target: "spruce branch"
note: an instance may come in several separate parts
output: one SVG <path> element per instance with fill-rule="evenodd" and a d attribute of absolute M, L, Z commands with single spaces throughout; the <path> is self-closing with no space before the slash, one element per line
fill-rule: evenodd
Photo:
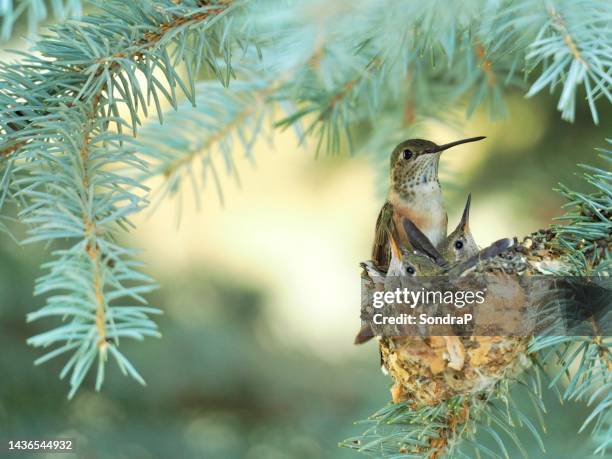
<path fill-rule="evenodd" d="M 549 2 L 534 10 L 532 2 L 523 1 L 519 3 L 520 15 L 511 22 L 515 28 L 530 30 L 533 25 L 537 30 L 537 34 L 530 44 L 526 56 L 527 72 L 532 72 L 536 67 L 541 66 L 541 72 L 527 94 L 528 98 L 548 87 L 552 91 L 559 85 L 562 89 L 557 108 L 562 114 L 563 119 L 573 121 L 578 87 L 582 84 L 595 125 L 600 121 L 595 103 L 598 98 L 602 97 L 612 103 L 612 57 L 610 51 L 612 44 L 612 5 L 605 1 L 588 2 L 580 0 Z"/>
<path fill-rule="evenodd" d="M 508 451 L 510 445 L 516 445 L 524 458 L 528 455 L 516 431 L 526 431 L 534 438 L 544 453 L 545 447 L 539 428 L 529 418 L 535 416 L 540 419 L 545 410 L 541 402 L 535 402 L 529 407 L 520 406 L 515 400 L 520 393 L 527 393 L 535 400 L 539 399 L 540 382 L 535 378 L 502 381 L 488 394 L 457 396 L 433 406 L 428 406 L 415 410 L 403 403 L 388 405 L 361 423 L 369 426 L 362 435 L 345 440 L 340 446 L 349 448 L 371 457 L 429 459 L 439 459 L 443 457 L 471 458 L 475 457 L 510 458 Z M 492 439 L 499 451 L 489 448 L 482 439 L 486 437 Z M 520 390 L 511 391 L 511 382 L 519 383 Z"/>
<path fill-rule="evenodd" d="M 28 314 L 28 321 L 57 316 L 64 324 L 28 339 L 31 345 L 45 348 L 54 347 L 35 362 L 41 363 L 65 353 L 73 352 L 59 376 L 71 374 L 69 398 L 73 396 L 97 358 L 96 389 L 100 389 L 104 379 L 105 366 L 109 352 L 124 373 L 144 384 L 144 380 L 119 350 L 120 338 L 142 339 L 146 336 L 159 336 L 156 324 L 148 318 L 148 314 L 157 314 L 159 310 L 141 305 L 133 306 L 129 302 L 146 303 L 142 295 L 154 289 L 153 280 L 138 271 L 140 264 L 131 260 L 135 252 L 117 245 L 114 239 L 117 231 L 130 227 L 129 216 L 146 207 L 146 201 L 130 190 L 139 189 L 144 192 L 146 188 L 126 176 L 118 167 L 143 169 L 143 163 L 132 155 L 119 154 L 123 137 L 106 132 L 106 120 L 95 118 L 96 106 L 79 104 L 57 109 L 44 120 L 38 120 L 39 129 L 53 129 L 56 134 L 52 143 L 32 141 L 26 147 L 30 160 L 19 165 L 18 196 L 25 198 L 29 205 L 20 212 L 20 220 L 30 227 L 29 236 L 23 243 L 65 241 L 67 247 L 53 251 L 54 260 L 43 265 L 48 272 L 37 280 L 35 294 L 46 295 L 46 305 L 38 311 Z"/>
<path fill-rule="evenodd" d="M 85 17 L 79 22 L 70 22 L 53 27 L 51 35 L 39 41 L 35 49 L 40 55 L 26 54 L 22 60 L 26 63 L 4 64 L 0 68 L 0 80 L 2 84 L 0 95 L 1 132 L 5 134 L 0 142 L 0 156 L 5 156 L 19 150 L 24 144 L 29 122 L 36 116 L 43 116 L 52 107 L 60 103 L 91 102 L 95 99 L 100 99 L 96 106 L 100 117 L 117 117 L 121 106 L 128 107 L 131 130 L 135 133 L 140 120 L 138 113 L 141 108 L 145 115 L 152 98 L 161 120 L 161 96 L 166 99 L 175 107 L 177 103 L 176 87 L 180 88 L 189 99 L 193 100 L 194 79 L 204 62 L 226 85 L 231 74 L 228 45 L 225 39 L 230 22 L 218 23 L 234 6 L 229 2 L 201 6 L 196 2 L 187 2 L 178 6 L 171 1 L 155 3 L 140 1 L 127 4 L 129 9 L 124 11 L 124 2 L 107 2 L 101 6 L 103 13 Z M 226 60 L 225 73 L 221 73 L 217 57 L 219 51 Z M 183 64 L 187 70 L 187 81 L 181 76 L 180 69 Z M 154 72 L 159 69 L 166 80 L 164 84 Z M 142 88 L 138 76 L 145 77 L 146 87 Z M 119 131 L 126 127 L 122 123 L 115 123 Z"/>
<path fill-rule="evenodd" d="M 581 431 L 592 425 L 592 436 L 599 442 L 594 454 L 606 454 L 612 432 L 612 421 L 609 408 L 612 404 L 612 376 L 612 338 L 601 336 L 602 326 L 592 317 L 593 337 L 536 337 L 530 345 L 531 352 L 553 351 L 542 356 L 541 361 L 549 366 L 553 375 L 551 386 L 560 385 L 565 379 L 565 390 L 561 393 L 564 400 L 584 401 L 588 405 L 595 405 L 591 414 L 584 422 Z M 585 180 L 596 190 L 590 193 L 575 192 L 562 185 L 559 190 L 568 200 L 567 207 L 571 208 L 561 219 L 562 223 L 553 225 L 552 230 L 557 234 L 558 248 L 564 251 L 566 260 L 571 261 L 565 264 L 565 274 L 582 275 L 608 276 L 612 266 L 610 252 L 612 245 L 612 177 L 609 170 L 586 165 L 582 165 Z M 600 149 L 600 155 L 607 165 L 612 164 L 612 149 Z M 612 144 L 612 140 L 608 140 L 607 144 Z"/>
<path fill-rule="evenodd" d="M 0 32 L 0 40 L 5 41 L 10 39 L 13 33 L 15 24 L 23 15 L 26 15 L 27 29 L 28 36 L 34 36 L 40 23 L 44 21 L 51 15 L 60 23 L 70 17 L 74 18 L 78 18 L 82 15 L 82 11 L 85 1 L 77 0 L 58 1 L 36 0 L 5 0 L 0 3 L 0 19 L 1 23 Z"/>
<path fill-rule="evenodd" d="M 342 9 L 342 17 L 335 18 L 338 25 L 334 30 L 334 40 L 328 43 L 324 37 L 317 40 L 314 54 L 298 69 L 296 79 L 285 90 L 286 97 L 295 103 L 297 110 L 278 123 L 281 128 L 307 117 L 305 134 L 316 138 L 319 149 L 324 146 L 327 151 L 338 151 L 343 138 L 349 142 L 349 148 L 353 149 L 351 132 L 357 124 L 361 130 L 365 122 L 374 130 L 384 126 L 378 121 L 383 111 L 393 111 L 396 116 L 404 116 L 406 106 L 412 106 L 411 111 L 427 116 L 439 117 L 467 98 L 468 116 L 483 102 L 488 101 L 493 115 L 503 114 L 504 108 L 502 93 L 506 86 L 519 84 L 516 72 L 520 59 L 507 42 L 497 43 L 498 34 L 507 35 L 507 23 L 498 19 L 499 8 L 488 4 L 483 14 L 479 14 L 471 2 L 459 6 L 436 9 L 436 3 L 432 2 L 426 6 L 407 8 L 405 3 L 387 4 L 384 9 L 357 2 L 349 8 L 354 8 L 354 17 Z M 354 29 L 363 15 L 372 19 L 361 29 Z M 344 28 L 342 23 L 349 17 L 351 25 Z M 464 20 L 470 14 L 475 15 L 469 20 Z"/>
<path fill-rule="evenodd" d="M 126 151 L 142 155 L 151 165 L 144 178 L 159 176 L 164 177 L 164 184 L 158 191 L 159 199 L 179 192 L 184 180 L 190 181 L 195 195 L 199 204 L 200 191 L 212 177 L 219 198 L 223 203 L 223 192 L 217 164 L 221 162 L 228 175 L 233 175 L 239 182 L 239 178 L 234 158 L 235 149 L 239 144 L 244 150 L 244 155 L 252 161 L 252 147 L 265 125 L 266 120 L 272 120 L 274 106 L 270 98 L 276 87 L 266 80 L 246 82 L 236 81 L 228 88 L 216 82 L 202 82 L 196 85 L 197 94 L 195 107 L 187 103 L 183 103 L 178 110 L 165 114 L 167 130 L 160 130 L 154 125 L 145 126 L 138 137 L 124 145 Z M 217 154 L 220 160 L 214 159 Z"/>
<path fill-rule="evenodd" d="M 229 48 L 224 46 L 228 23 L 216 24 L 232 6 L 227 1 L 212 5 L 138 2 L 131 4 L 128 16 L 120 8 L 121 2 L 109 2 L 102 7 L 103 13 L 85 18 L 79 23 L 67 23 L 56 27 L 37 47 L 38 55 L 26 54 L 22 62 L 1 65 L 0 167 L 4 173 L 3 197 L 10 191 L 23 203 L 19 219 L 31 229 L 27 242 L 48 241 L 69 242 L 70 248 L 53 251 L 54 260 L 43 265 L 50 272 L 38 280 L 35 293 L 47 295 L 46 307 L 28 316 L 29 320 L 58 315 L 70 322 L 28 340 L 33 346 L 58 346 L 36 361 L 41 363 L 67 352 L 73 352 L 60 376 L 71 374 L 69 398 L 74 395 L 97 357 L 96 389 L 102 386 L 108 353 L 112 356 L 123 372 L 144 383 L 143 379 L 119 349 L 119 338 L 142 339 L 146 336 L 159 336 L 155 324 L 146 316 L 160 311 L 144 306 L 132 306 L 124 301 L 146 302 L 142 295 L 154 288 L 152 280 L 138 271 L 133 252 L 114 243 L 116 230 L 130 228 L 128 216 L 143 209 L 147 203 L 139 194 L 149 192 L 140 183 L 114 171 L 117 167 L 144 172 L 144 164 L 132 154 L 123 152 L 121 146 L 126 140 L 121 133 L 129 126 L 135 135 L 139 108 L 145 113 L 152 97 L 161 118 L 160 94 L 176 107 L 178 87 L 193 101 L 194 77 L 204 62 L 225 84 L 231 73 Z M 128 122 L 118 115 L 122 105 L 129 109 Z M 226 72 L 221 74 L 217 56 L 221 52 Z M 155 73 L 158 68 L 166 79 L 164 84 Z M 144 77 L 146 85 L 142 90 L 138 76 Z M 181 75 L 182 65 L 186 69 L 187 83 Z M 116 126 L 118 134 L 109 132 L 110 124 Z"/>

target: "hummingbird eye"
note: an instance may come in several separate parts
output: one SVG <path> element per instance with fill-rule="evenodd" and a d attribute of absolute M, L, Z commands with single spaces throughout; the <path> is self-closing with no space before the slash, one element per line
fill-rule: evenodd
<path fill-rule="evenodd" d="M 462 249 L 464 245 L 462 241 L 460 240 L 456 240 L 454 244 L 455 249 L 460 250 Z"/>
<path fill-rule="evenodd" d="M 415 274 L 415 270 L 414 267 L 413 267 L 409 265 L 408 267 L 407 265 L 406 271 L 409 275 L 413 275 Z"/>
<path fill-rule="evenodd" d="M 410 149 L 406 149 L 404 150 L 403 151 L 403 159 L 407 160 L 413 157 L 413 153 Z"/>

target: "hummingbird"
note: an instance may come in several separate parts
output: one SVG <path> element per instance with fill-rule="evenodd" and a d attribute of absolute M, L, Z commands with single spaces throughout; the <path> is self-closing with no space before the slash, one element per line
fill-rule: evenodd
<path fill-rule="evenodd" d="M 471 192 L 467 199 L 461 219 L 454 231 L 450 233 L 446 239 L 441 251 L 446 260 L 451 263 L 462 262 L 468 259 L 474 255 L 480 250 L 470 230 L 469 221 L 469 214 L 471 202 Z"/>
<path fill-rule="evenodd" d="M 440 154 L 456 145 L 483 140 L 485 136 L 478 136 L 439 145 L 431 141 L 420 139 L 406 140 L 395 147 L 390 157 L 390 186 L 387 199 L 377 218 L 372 255 L 373 262 L 385 271 L 388 267 L 391 257 L 389 239 L 389 229 L 392 221 L 400 230 L 400 246 L 407 245 L 406 234 L 402 231 L 401 217 L 408 217 L 437 249 L 446 241 L 448 218 L 438 178 L 438 169 Z"/>

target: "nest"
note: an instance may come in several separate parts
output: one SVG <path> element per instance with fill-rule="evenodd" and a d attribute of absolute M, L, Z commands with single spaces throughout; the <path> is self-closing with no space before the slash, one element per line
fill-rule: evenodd
<path fill-rule="evenodd" d="M 406 401 L 413 409 L 436 404 L 457 395 L 481 392 L 490 388 L 500 379 L 519 372 L 527 365 L 525 355 L 527 338 L 495 336 L 447 337 L 434 336 L 425 338 L 410 336 L 385 338 L 380 339 L 380 348 L 383 365 L 394 380 L 391 392 L 393 402 L 397 403 Z"/>
<path fill-rule="evenodd" d="M 499 380 L 517 375 L 530 365 L 530 360 L 527 356 L 528 335 L 515 336 L 505 335 L 503 329 L 490 330 L 485 323 L 470 336 L 407 336 L 381 337 L 379 343 L 383 367 L 393 379 L 391 394 L 394 403 L 407 402 L 410 407 L 416 409 L 437 404 L 454 396 L 488 392 Z M 542 247 L 534 258 L 531 248 L 531 239 L 526 239 L 501 255 L 473 268 L 471 274 L 486 276 L 490 293 L 497 290 L 489 304 L 489 315 L 480 315 L 480 319 L 490 324 L 500 317 L 505 317 L 506 323 L 513 317 L 520 321 L 519 306 L 529 303 L 529 298 L 525 299 L 526 290 L 511 281 L 514 292 L 510 292 L 506 281 L 491 284 L 491 279 L 505 279 L 508 274 L 520 277 L 539 274 L 538 266 L 543 262 L 556 262 L 557 257 L 546 248 Z"/>

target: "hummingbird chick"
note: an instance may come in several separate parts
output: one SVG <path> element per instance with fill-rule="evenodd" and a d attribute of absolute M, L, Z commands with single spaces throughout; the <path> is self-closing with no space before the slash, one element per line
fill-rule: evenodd
<path fill-rule="evenodd" d="M 449 263 L 454 263 L 464 261 L 476 254 L 480 250 L 474 239 L 469 227 L 469 214 L 471 202 L 471 192 L 468 196 L 460 222 L 455 229 L 446 239 L 445 244 L 441 251 L 444 256 Z"/>

